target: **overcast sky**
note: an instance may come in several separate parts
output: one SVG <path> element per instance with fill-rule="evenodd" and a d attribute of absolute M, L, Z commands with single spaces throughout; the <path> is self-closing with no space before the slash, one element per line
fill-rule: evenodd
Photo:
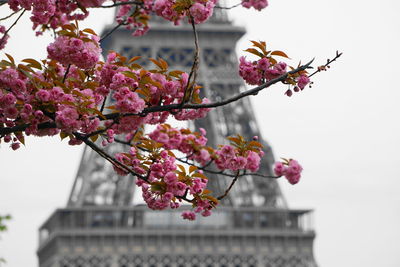
<path fill-rule="evenodd" d="M 338 50 L 344 53 L 328 72 L 315 76 L 313 87 L 289 98 L 283 95 L 284 87 L 276 86 L 251 98 L 263 135 L 273 147 L 276 157 L 290 157 L 298 159 L 304 166 L 303 180 L 295 187 L 281 181 L 282 187 L 290 206 L 294 208 L 311 208 L 315 210 L 314 219 L 317 236 L 315 244 L 315 258 L 321 267 L 349 266 L 376 267 L 400 267 L 399 241 L 400 237 L 400 155 L 400 126 L 399 113 L 400 87 L 398 83 L 400 55 L 400 2 L 395 0 L 374 1 L 370 0 L 337 1 L 321 0 L 271 0 L 268 8 L 263 13 L 237 9 L 231 12 L 235 23 L 246 27 L 248 33 L 238 44 L 238 52 L 248 47 L 250 40 L 265 40 L 271 48 L 283 50 L 296 62 L 301 59 L 304 63 L 315 56 L 317 63 L 322 64 Z M 9 224 L 10 230 L 3 235 L 0 244 L 0 257 L 6 257 L 9 267 L 36 266 L 37 229 L 56 207 L 64 207 L 79 163 L 82 147 L 72 147 L 56 138 L 28 138 L 26 146 L 15 152 L 3 144 L 0 149 L 0 213 L 12 213 L 14 218 Z M 45 56 L 46 37 L 35 38 L 28 29 L 32 25 L 26 20 L 13 30 L 11 41 L 6 50 L 18 59 L 33 57 L 38 59 Z M 103 10 L 88 22 L 97 31 L 111 21 L 112 13 L 108 10 Z M 0 8 L 0 17 L 4 17 L 5 9 Z"/>

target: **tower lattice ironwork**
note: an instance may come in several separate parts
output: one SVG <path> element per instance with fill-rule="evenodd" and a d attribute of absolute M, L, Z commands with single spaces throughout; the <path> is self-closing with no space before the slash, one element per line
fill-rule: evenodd
<path fill-rule="evenodd" d="M 90 266 L 119 267 L 138 266 L 179 267 L 187 266 L 198 267 L 225 266 L 316 267 L 312 248 L 315 235 L 311 227 L 310 210 L 289 210 L 276 180 L 249 176 L 241 177 L 229 195 L 211 217 L 198 219 L 195 223 L 181 220 L 178 211 L 152 211 L 140 204 L 139 197 L 135 195 L 134 177 L 120 177 L 113 170 L 112 166 L 90 149 L 85 149 L 66 208 L 56 210 L 40 229 L 39 262 L 40 267 L 83 267 Z M 208 23 L 197 26 L 200 45 L 200 63 L 198 80 L 206 97 L 213 101 L 225 99 L 246 89 L 237 73 L 237 58 L 235 54 L 235 44 L 245 32 L 243 28 L 235 26 L 229 21 L 224 11 L 219 8 Z M 127 30 L 119 29 L 103 43 L 103 51 L 114 50 L 128 57 L 142 56 L 140 64 L 147 67 L 150 58 L 164 58 L 173 69 L 190 70 L 194 54 L 193 33 L 190 25 L 174 26 L 160 20 L 155 20 L 148 34 L 139 38 L 132 38 Z M 192 127 L 207 129 L 208 145 L 215 146 L 224 143 L 225 137 L 238 133 L 249 139 L 255 136 L 261 137 L 249 99 L 245 98 L 233 104 L 211 111 L 206 118 L 194 121 Z M 225 191 L 230 181 L 227 177 L 218 177 L 218 179 L 210 179 L 208 187 L 217 195 Z M 272 175 L 273 154 L 269 145 L 263 141 L 266 161 L 260 168 L 260 173 Z M 107 148 L 110 154 L 122 149 L 116 144 Z"/>

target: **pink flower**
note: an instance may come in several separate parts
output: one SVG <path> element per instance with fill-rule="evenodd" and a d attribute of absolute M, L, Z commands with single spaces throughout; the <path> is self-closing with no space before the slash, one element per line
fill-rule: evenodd
<path fill-rule="evenodd" d="M 176 183 L 177 181 L 177 177 L 175 173 L 173 172 L 169 172 L 165 175 L 164 179 L 165 183 L 169 184 L 167 185 L 172 185 Z"/>
<path fill-rule="evenodd" d="M 305 87 L 310 81 L 309 77 L 305 75 L 301 75 L 297 80 L 297 84 L 300 89 L 303 90 Z"/>
<path fill-rule="evenodd" d="M 46 102 L 50 100 L 50 94 L 47 90 L 41 89 L 36 93 L 36 95 L 37 99 L 42 100 L 40 101 Z"/>
<path fill-rule="evenodd" d="M 247 158 L 247 162 L 246 169 L 248 169 L 252 171 L 253 172 L 255 172 L 259 169 L 260 161 L 261 160 L 259 155 L 255 152 L 253 151 L 249 151 L 248 154 Z"/>
<path fill-rule="evenodd" d="M 12 142 L 11 147 L 13 150 L 17 150 L 20 146 L 20 143 L 15 142 L 17 143 L 13 143 Z"/>
<path fill-rule="evenodd" d="M 214 6 L 214 3 L 213 3 L 209 1 L 205 6 L 203 3 L 201 3 L 197 2 L 192 5 L 189 10 L 191 15 L 193 18 L 195 23 L 197 24 L 201 23 L 205 21 L 212 15 Z"/>
<path fill-rule="evenodd" d="M 0 50 L 4 48 L 7 43 L 9 36 L 8 34 L 6 35 L 3 34 L 7 31 L 3 25 L 0 25 Z"/>
<path fill-rule="evenodd" d="M 101 51 L 99 44 L 95 39 L 93 41 L 83 42 L 82 40 L 72 37 L 62 36 L 58 36 L 56 40 L 47 47 L 48 57 L 58 61 L 65 66 L 73 64 L 80 68 L 85 69 L 93 68 L 98 61 Z"/>
<path fill-rule="evenodd" d="M 298 183 L 301 177 L 301 173 L 303 169 L 302 167 L 296 160 L 290 159 L 289 161 L 284 163 L 280 162 L 276 162 L 275 164 L 274 171 L 277 176 L 281 176 L 284 175 L 290 184 L 294 185 L 294 184 Z"/>
<path fill-rule="evenodd" d="M 259 11 L 263 9 L 268 6 L 268 1 L 266 0 L 242 0 L 242 6 L 246 8 L 250 8 L 252 7 L 257 10 Z"/>
<path fill-rule="evenodd" d="M 286 170 L 284 164 L 281 162 L 276 162 L 274 167 L 274 171 L 277 176 L 281 176 L 284 175 Z"/>
<path fill-rule="evenodd" d="M 196 219 L 196 214 L 194 212 L 190 211 L 184 211 L 183 213 L 182 211 L 181 217 L 182 215 L 183 219 L 191 220 L 192 221 Z"/>
<path fill-rule="evenodd" d="M 265 71 L 270 67 L 270 63 L 268 59 L 267 58 L 263 58 L 259 60 L 257 64 L 257 66 L 260 70 Z"/>

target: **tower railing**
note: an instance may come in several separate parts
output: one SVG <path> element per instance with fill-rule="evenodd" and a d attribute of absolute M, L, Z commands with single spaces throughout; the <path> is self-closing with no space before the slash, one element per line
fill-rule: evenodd
<path fill-rule="evenodd" d="M 198 229 L 208 231 L 256 230 L 258 231 L 262 230 L 266 231 L 270 230 L 286 232 L 291 231 L 304 233 L 313 231 L 311 210 L 294 210 L 258 207 L 223 207 L 219 208 L 209 217 L 199 217 L 194 221 L 183 220 L 180 215 L 183 209 L 162 211 L 151 211 L 145 206 L 140 205 L 133 207 L 98 207 L 94 206 L 86 207 L 76 207 L 60 209 L 56 210 L 52 215 L 42 226 L 39 231 L 39 242 L 40 246 L 55 234 L 72 231 L 108 231 L 124 231 L 128 230 L 137 231 L 162 231 L 163 229 L 190 230 Z"/>

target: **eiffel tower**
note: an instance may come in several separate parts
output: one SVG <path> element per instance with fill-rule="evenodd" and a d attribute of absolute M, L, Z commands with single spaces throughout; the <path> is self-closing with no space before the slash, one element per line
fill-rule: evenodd
<path fill-rule="evenodd" d="M 315 234 L 311 227 L 311 210 L 288 209 L 276 180 L 249 176 L 242 177 L 229 194 L 210 217 L 200 218 L 193 222 L 184 221 L 177 210 L 152 211 L 141 202 L 132 177 L 119 177 L 108 162 L 89 149 L 85 149 L 77 175 L 66 208 L 56 210 L 40 228 L 38 253 L 40 267 L 187 267 L 317 267 L 313 254 L 313 243 Z M 205 96 L 214 102 L 245 90 L 243 82 L 237 74 L 237 58 L 235 54 L 235 44 L 244 35 L 245 30 L 232 24 L 223 10 L 217 9 L 210 21 L 197 27 L 200 45 L 200 64 L 198 82 L 202 85 Z M 173 26 L 157 18 L 147 36 L 132 38 L 127 30 L 119 29 L 103 43 L 103 51 L 114 50 L 128 57 L 142 55 L 140 65 L 149 67 L 149 58 L 164 58 L 173 69 L 190 70 L 194 54 L 193 33 L 190 25 Z M 211 146 L 224 143 L 225 137 L 239 133 L 248 139 L 258 135 L 262 139 L 248 98 L 227 106 L 211 111 L 206 118 L 194 121 L 192 128 L 204 127 L 207 131 L 207 137 Z M 217 195 L 224 192 L 231 180 L 224 177 L 213 177 L 207 186 Z M 272 175 L 273 153 L 267 143 L 263 142 L 266 162 L 260 168 L 259 173 Z M 108 147 L 109 154 L 120 150 L 119 144 Z"/>

